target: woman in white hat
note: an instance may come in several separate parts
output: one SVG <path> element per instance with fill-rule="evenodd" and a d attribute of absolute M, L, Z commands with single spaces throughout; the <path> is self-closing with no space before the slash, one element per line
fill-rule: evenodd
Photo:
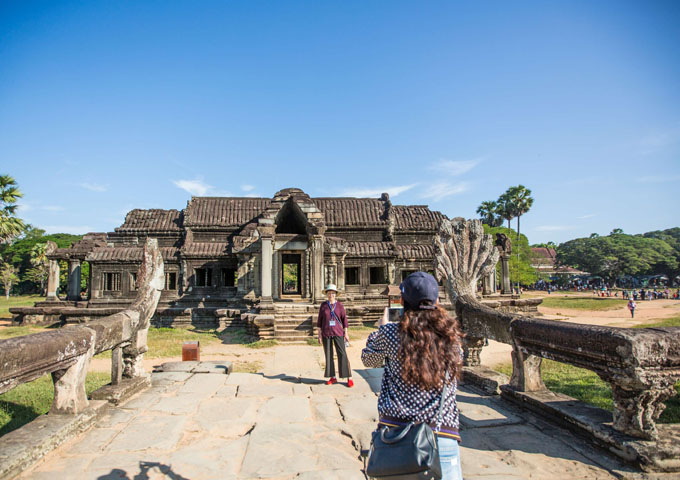
<path fill-rule="evenodd" d="M 348 378 L 347 386 L 352 387 L 354 385 L 345 348 L 345 341 L 349 341 L 347 317 L 344 307 L 341 302 L 337 301 L 337 287 L 333 284 L 328 284 L 323 292 L 327 295 L 328 300 L 321 304 L 317 323 L 319 344 L 322 344 L 324 348 L 326 364 L 325 371 L 325 377 L 329 378 L 325 384 L 331 385 L 337 382 L 334 360 L 333 349 L 334 345 L 337 352 L 339 376 L 342 378 Z"/>

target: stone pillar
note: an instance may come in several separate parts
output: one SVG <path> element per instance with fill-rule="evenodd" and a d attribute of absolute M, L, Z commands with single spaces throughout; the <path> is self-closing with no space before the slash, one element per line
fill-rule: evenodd
<path fill-rule="evenodd" d="M 237 291 L 240 295 L 244 295 L 247 293 L 248 281 L 247 275 L 248 277 L 249 258 L 244 255 L 238 255 L 238 267 L 237 271 L 238 271 Z"/>
<path fill-rule="evenodd" d="M 312 256 L 311 254 L 312 266 L 312 282 L 311 289 L 313 302 L 321 301 L 324 297 L 322 290 L 324 289 L 323 280 L 323 237 L 319 235 L 314 235 L 311 242 Z"/>
<path fill-rule="evenodd" d="M 272 298 L 279 300 L 280 296 L 280 287 L 282 283 L 283 279 L 279 277 L 281 277 L 281 258 L 280 254 L 278 250 L 274 250 L 272 254 L 272 294 Z"/>
<path fill-rule="evenodd" d="M 267 301 L 272 301 L 272 239 L 271 237 L 261 237 L 261 276 L 260 274 L 261 281 L 261 292 L 262 300 Z"/>
<path fill-rule="evenodd" d="M 483 295 L 489 295 L 492 293 L 491 284 L 491 275 L 489 274 L 483 278 L 483 292 L 482 290 Z"/>
<path fill-rule="evenodd" d="M 339 261 L 338 266 L 338 270 L 337 274 L 338 282 L 337 286 L 339 290 L 344 291 L 346 286 L 345 281 L 345 265 L 344 263 L 345 259 L 345 255 L 342 255 Z"/>
<path fill-rule="evenodd" d="M 510 281 L 509 260 L 510 256 L 505 254 L 504 253 L 501 257 L 502 282 L 502 294 L 512 294 L 512 289 Z"/>
<path fill-rule="evenodd" d="M 59 261 L 51 259 L 49 261 L 48 285 L 47 288 L 47 301 L 59 301 L 58 295 L 59 285 L 59 280 L 60 272 Z"/>
<path fill-rule="evenodd" d="M 67 296 L 67 300 L 75 301 L 79 301 L 81 299 L 80 295 L 81 279 L 81 263 L 79 259 L 70 259 L 68 262 L 69 268 L 68 273 Z"/>
<path fill-rule="evenodd" d="M 515 390 L 522 392 L 527 392 L 544 391 L 546 388 L 542 379 L 540 366 L 543 358 L 524 353 L 519 345 L 513 342 L 513 350 L 511 356 L 512 357 L 513 369 L 510 384 Z"/>

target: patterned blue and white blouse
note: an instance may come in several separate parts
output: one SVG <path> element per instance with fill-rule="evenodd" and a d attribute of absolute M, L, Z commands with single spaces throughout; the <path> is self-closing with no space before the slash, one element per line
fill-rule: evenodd
<path fill-rule="evenodd" d="M 380 368 L 384 365 L 381 390 L 378 401 L 378 410 L 380 417 L 380 424 L 389 426 L 402 425 L 410 421 L 427 423 L 435 428 L 441 400 L 442 389 L 423 390 L 415 385 L 405 383 L 401 377 L 402 366 L 398 353 L 400 341 L 399 334 L 399 325 L 395 323 L 388 323 L 369 335 L 366 346 L 362 351 L 362 361 L 365 366 L 371 368 Z M 459 413 L 456 400 L 457 383 L 455 379 L 450 384 L 444 403 L 442 418 L 442 425 L 439 435 L 460 440 L 459 431 Z"/>

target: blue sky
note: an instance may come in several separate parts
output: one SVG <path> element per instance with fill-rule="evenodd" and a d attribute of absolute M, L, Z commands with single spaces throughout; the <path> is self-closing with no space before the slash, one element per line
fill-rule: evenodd
<path fill-rule="evenodd" d="M 25 195 L 20 216 L 49 232 L 112 231 L 132 208 L 183 208 L 191 195 L 268 196 L 285 187 L 300 187 L 311 196 L 375 196 L 387 190 L 395 204 L 425 204 L 450 216 L 474 217 L 479 202 L 496 199 L 507 187 L 521 183 L 533 190 L 534 208 L 522 218 L 522 229 L 532 243 L 564 240 L 619 228 L 630 234 L 680 225 L 677 198 L 680 172 L 680 1 L 616 1 L 512 2 L 502 1 L 438 2 L 266 2 L 252 1 L 150 2 L 0 2 L 0 173 L 14 175 Z"/>

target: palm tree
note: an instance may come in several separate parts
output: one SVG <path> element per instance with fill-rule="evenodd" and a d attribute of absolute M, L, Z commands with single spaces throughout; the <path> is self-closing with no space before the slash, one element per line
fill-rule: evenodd
<path fill-rule="evenodd" d="M 531 196 L 531 190 L 521 185 L 514 187 L 510 187 L 506 193 L 508 193 L 512 206 L 513 212 L 517 218 L 517 237 L 518 243 L 520 236 L 520 217 L 524 214 L 528 212 L 533 204 L 533 199 Z"/>
<path fill-rule="evenodd" d="M 508 222 L 508 229 L 512 228 L 511 227 L 510 222 L 515 216 L 512 200 L 509 194 L 510 190 L 509 189 L 499 197 L 496 203 L 497 205 L 497 214 Z"/>
<path fill-rule="evenodd" d="M 498 215 L 498 206 L 497 202 L 493 201 L 484 201 L 479 206 L 476 211 L 480 216 L 483 223 L 488 225 L 491 227 L 495 227 L 499 226 L 499 219 L 502 223 L 502 218 Z"/>
<path fill-rule="evenodd" d="M 23 196 L 18 188 L 15 179 L 8 175 L 0 175 L 0 243 L 5 243 L 23 232 L 25 228 L 23 221 L 15 216 L 17 207 L 16 203 L 17 199 Z"/>

